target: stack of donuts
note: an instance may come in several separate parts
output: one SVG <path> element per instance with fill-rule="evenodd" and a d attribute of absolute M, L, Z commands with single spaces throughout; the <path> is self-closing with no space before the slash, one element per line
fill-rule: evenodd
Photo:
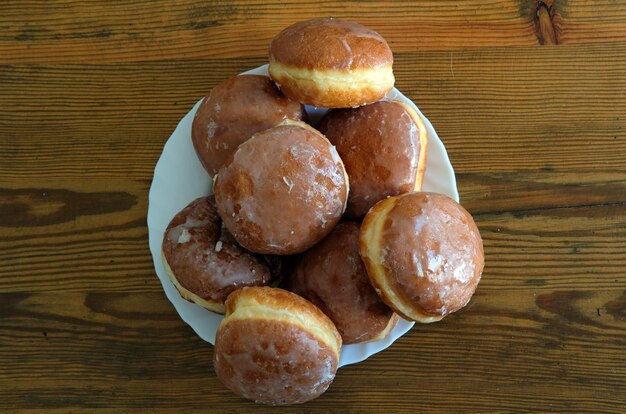
<path fill-rule="evenodd" d="M 482 239 L 470 214 L 455 201 L 441 194 L 421 192 L 429 140 L 421 116 L 408 105 L 384 98 L 394 86 L 392 51 L 377 32 L 355 23 L 333 19 L 315 19 L 294 24 L 278 34 L 269 46 L 269 76 L 239 75 L 220 83 L 204 98 L 193 120 L 192 143 L 202 164 L 213 179 L 213 195 L 194 200 L 172 219 L 163 237 L 162 252 L 166 271 L 183 298 L 224 316 L 216 335 L 213 366 L 219 379 L 233 392 L 259 403 L 281 405 L 300 403 L 316 398 L 328 388 L 337 371 L 342 345 L 382 340 L 401 318 L 424 323 L 435 322 L 466 305 L 477 287 L 484 265 Z M 331 108 L 318 123 L 311 124 L 304 105 Z"/>

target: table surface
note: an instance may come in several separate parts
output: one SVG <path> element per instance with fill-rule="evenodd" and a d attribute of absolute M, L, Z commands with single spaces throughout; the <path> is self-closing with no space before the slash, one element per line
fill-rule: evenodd
<path fill-rule="evenodd" d="M 315 401 L 279 412 L 417 412 L 538 411 L 624 413 L 626 398 L 626 3 L 613 1 L 496 1 L 344 2 L 140 1 L 2 1 L 0 5 L 0 412 L 276 412 L 234 396 L 215 378 L 211 349 L 178 316 L 155 275 L 147 240 L 146 214 L 153 169 L 167 138 L 190 107 L 221 80 L 266 62 L 268 41 L 282 28 L 298 20 L 319 16 L 350 18 L 381 32 L 395 53 L 396 86 L 412 99 L 432 122 L 446 146 L 456 173 L 462 204 L 474 215 L 485 242 L 486 266 L 480 286 L 468 307 L 436 324 L 417 326 L 385 351 L 357 365 L 342 368 L 328 391 Z"/>

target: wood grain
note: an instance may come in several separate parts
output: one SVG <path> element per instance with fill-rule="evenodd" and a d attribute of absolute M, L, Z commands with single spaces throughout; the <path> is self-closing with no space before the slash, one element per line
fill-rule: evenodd
<path fill-rule="evenodd" d="M 378 30 L 390 43 L 395 53 L 416 50 L 452 50 L 462 48 L 472 48 L 532 45 L 540 43 L 535 28 L 538 3 L 548 3 L 564 18 L 560 21 L 561 43 L 579 44 L 626 40 L 626 5 L 608 1 L 579 1 L 575 7 L 568 1 L 539 2 L 532 0 L 493 0 L 410 2 L 347 2 L 339 6 L 331 2 L 299 1 L 252 3 L 237 1 L 199 2 L 185 1 L 169 2 L 163 0 L 151 3 L 148 8 L 144 2 L 125 2 L 117 4 L 74 1 L 58 2 L 56 6 L 38 2 L 19 1 L 7 1 L 3 8 L 2 35 L 0 39 L 0 49 L 5 51 L 0 60 L 6 63 L 55 63 L 147 61 L 168 59 L 229 58 L 251 56 L 266 56 L 268 43 L 280 30 L 297 20 L 321 16 L 355 19 Z M 29 9 L 30 19 L 23 20 L 23 11 Z"/>
<path fill-rule="evenodd" d="M 430 119 L 446 146 L 456 172 L 462 203 L 475 217 L 484 240 L 487 265 L 479 289 L 467 308 L 437 324 L 418 326 L 386 350 L 357 365 L 342 368 L 328 392 L 313 402 L 280 412 L 559 412 L 622 413 L 626 404 L 626 91 L 626 4 L 608 0 L 581 1 L 487 0 L 392 2 L 125 1 L 121 2 L 62 0 L 48 2 L 8 0 L 0 3 L 0 412 L 64 413 L 81 412 L 276 412 L 239 399 L 223 387 L 212 372 L 212 347 L 197 337 L 169 304 L 155 275 L 147 241 L 146 213 L 153 170 L 167 137 L 196 101 L 223 79 L 265 63 L 269 39 L 293 21 L 316 16 L 350 17 L 383 33 L 394 50 L 397 85 Z"/>
<path fill-rule="evenodd" d="M 467 410 L 542 411 L 549 403 L 565 409 L 616 412 L 623 400 L 625 367 L 623 363 L 625 295 L 609 290 L 556 291 L 538 295 L 532 287 L 501 294 L 479 294 L 470 305 L 468 311 L 452 316 L 437 324 L 420 326 L 393 345 L 393 351 L 384 352 L 359 365 L 343 368 L 328 393 L 306 406 L 310 411 L 331 409 L 349 397 L 351 410 L 405 410 L 434 407 L 453 410 L 461 405 Z M 0 381 L 0 409 L 17 406 L 31 408 L 70 406 L 122 408 L 175 408 L 183 398 L 187 407 L 194 408 L 217 404 L 226 409 L 249 408 L 265 411 L 230 394 L 211 373 L 212 347 L 195 337 L 173 312 L 161 293 L 115 293 L 11 294 L 2 296 L 3 330 L 0 341 L 20 348 L 20 361 L 11 361 L 6 355 L 4 369 L 17 371 L 12 377 Z M 31 370 L 48 372 L 45 378 L 33 376 Z M 478 388 L 488 391 L 480 398 L 474 398 Z M 64 384 L 60 389 L 48 389 L 49 383 Z M 299 413 L 299 406 L 283 411 Z M 542 367 L 538 372 L 528 367 Z"/>

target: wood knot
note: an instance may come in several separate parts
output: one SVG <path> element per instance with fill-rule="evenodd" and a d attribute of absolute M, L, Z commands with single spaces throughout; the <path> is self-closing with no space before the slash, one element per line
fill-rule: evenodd
<path fill-rule="evenodd" d="M 535 33 L 541 45 L 554 45 L 559 44 L 560 32 L 559 28 L 560 16 L 553 1 L 546 1 L 538 0 L 533 20 L 534 22 Z"/>

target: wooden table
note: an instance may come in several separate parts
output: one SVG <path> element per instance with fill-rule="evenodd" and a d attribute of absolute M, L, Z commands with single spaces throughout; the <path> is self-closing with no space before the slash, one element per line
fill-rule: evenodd
<path fill-rule="evenodd" d="M 132 1 L 120 2 L 3 0 L 0 4 L 0 412 L 277 412 L 240 399 L 221 386 L 212 369 L 212 347 L 197 337 L 173 310 L 154 272 L 147 241 L 146 211 L 153 170 L 164 143 L 181 117 L 219 81 L 265 62 L 268 42 L 280 29 L 298 20 L 322 15 L 354 19 L 379 31 L 394 49 L 397 87 L 412 98 L 434 125 L 447 148 L 456 172 L 462 203 L 475 217 L 484 239 L 487 264 L 478 290 L 469 307 L 437 324 L 418 326 L 383 352 L 358 365 L 342 368 L 328 392 L 313 402 L 279 412 L 518 412 L 537 411 L 624 413 L 626 403 L 626 4 L 614 1 L 494 1 L 350 2 Z"/>

